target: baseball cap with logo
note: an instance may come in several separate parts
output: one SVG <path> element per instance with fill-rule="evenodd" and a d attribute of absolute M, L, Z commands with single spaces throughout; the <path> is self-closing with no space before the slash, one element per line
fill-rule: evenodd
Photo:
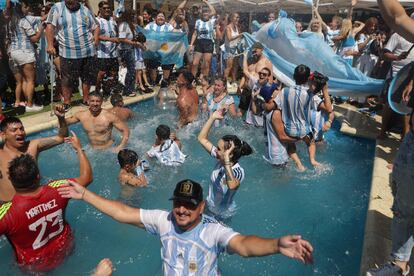
<path fill-rule="evenodd" d="M 170 200 L 178 200 L 193 203 L 191 204 L 198 205 L 202 200 L 203 202 L 203 190 L 200 184 L 194 181 L 189 179 L 185 179 L 177 183 L 175 190 L 174 189 L 173 197 L 170 198 Z"/>

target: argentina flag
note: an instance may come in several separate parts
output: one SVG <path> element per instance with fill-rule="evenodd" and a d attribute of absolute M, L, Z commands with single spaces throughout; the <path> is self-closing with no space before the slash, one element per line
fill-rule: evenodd
<path fill-rule="evenodd" d="M 183 66 L 183 62 L 184 56 L 188 48 L 188 39 L 186 33 L 178 32 L 157 32 L 137 27 L 137 32 L 142 32 L 146 37 L 146 45 L 147 49 L 144 52 L 144 59 L 155 59 L 159 61 L 162 65 L 175 64 L 179 68 Z"/>

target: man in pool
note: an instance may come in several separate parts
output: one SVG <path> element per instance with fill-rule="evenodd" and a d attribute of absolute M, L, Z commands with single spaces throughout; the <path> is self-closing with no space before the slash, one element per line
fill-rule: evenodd
<path fill-rule="evenodd" d="M 5 235 L 13 247 L 18 264 L 23 270 L 36 273 L 43 272 L 53 269 L 60 265 L 73 247 L 73 235 L 70 226 L 65 220 L 65 212 L 68 202 L 68 198 L 62 198 L 58 193 L 57 188 L 62 185 L 68 183 L 69 178 L 53 181 L 41 186 L 39 170 L 35 160 L 31 154 L 23 154 L 11 160 L 8 167 L 9 177 L 16 192 L 11 201 L 0 205 L 0 235 Z M 88 160 L 76 135 L 72 132 L 73 136 L 65 139 L 72 145 L 77 154 L 79 162 L 79 177 L 69 179 L 77 182 L 82 187 L 92 182 L 92 171 Z"/>
<path fill-rule="evenodd" d="M 182 71 L 179 75 L 177 79 L 178 97 L 176 102 L 179 113 L 178 127 L 182 127 L 196 120 L 198 116 L 198 95 L 196 90 L 193 86 L 194 77 L 191 72 L 187 71 Z"/>
<path fill-rule="evenodd" d="M 96 92 L 89 93 L 89 109 L 84 111 L 79 111 L 71 117 L 65 119 L 68 124 L 72 124 L 80 121 L 87 134 L 91 146 L 95 149 L 106 149 L 112 146 L 114 143 L 112 139 L 112 132 L 113 126 L 122 133 L 122 139 L 119 145 L 113 149 L 114 152 L 118 152 L 126 146 L 129 136 L 129 129 L 126 123 L 122 122 L 120 118 L 107 110 L 102 109 L 103 98 L 102 95 Z"/>
<path fill-rule="evenodd" d="M 310 243 L 297 235 L 291 235 L 272 239 L 255 236 L 243 236 L 232 229 L 217 222 L 214 218 L 204 215 L 205 202 L 203 198 L 203 191 L 201 185 L 194 181 L 187 179 L 177 183 L 172 199 L 174 208 L 170 212 L 159 210 L 147 210 L 131 207 L 120 202 L 106 199 L 88 190 L 75 182 L 71 181 L 69 185 L 59 189 L 59 193 L 66 198 L 82 199 L 116 220 L 123 223 L 134 225 L 145 230 L 150 233 L 161 237 L 161 250 L 163 275 L 219 275 L 218 258 L 223 251 L 235 253 L 244 257 L 263 256 L 274 254 L 281 254 L 307 264 L 313 261 L 312 255 L 313 249 Z"/>
<path fill-rule="evenodd" d="M 130 109 L 126 107 L 124 107 L 124 103 L 122 95 L 119 93 L 115 93 L 111 95 L 110 100 L 111 104 L 113 107 L 107 110 L 117 116 L 124 122 L 125 122 L 134 117 L 134 112 Z"/>
<path fill-rule="evenodd" d="M 58 135 L 30 140 L 26 140 L 26 133 L 21 120 L 15 117 L 10 117 L 2 121 L 0 125 L 0 130 L 1 138 L 4 143 L 0 148 L 0 203 L 10 201 L 15 193 L 15 191 L 8 177 L 8 165 L 11 160 L 23 154 L 30 154 L 36 161 L 40 152 L 48 149 L 64 142 L 64 137 L 68 136 L 68 128 L 64 118 L 64 111 L 63 106 L 57 105 L 54 112 L 58 119 L 59 124 Z"/>

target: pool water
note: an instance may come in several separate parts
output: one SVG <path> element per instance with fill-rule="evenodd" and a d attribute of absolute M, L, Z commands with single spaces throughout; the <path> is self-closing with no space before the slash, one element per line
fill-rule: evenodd
<path fill-rule="evenodd" d="M 227 224 L 243 234 L 253 234 L 269 237 L 276 237 L 288 234 L 300 234 L 314 245 L 314 265 L 306 266 L 296 261 L 277 255 L 259 258 L 245 258 L 235 255 L 222 255 L 219 264 L 223 275 L 358 275 L 359 270 L 374 151 L 374 141 L 348 137 L 339 133 L 337 124 L 327 133 L 325 144 L 318 146 L 317 160 L 324 164 L 324 169 L 312 170 L 307 159 L 307 150 L 303 144 L 298 147 L 299 155 L 309 169 L 303 173 L 298 173 L 291 164 L 285 169 L 273 168 L 261 158 L 265 148 L 262 130 L 247 126 L 238 120 L 229 120 L 229 125 L 222 128 L 211 129 L 210 138 L 214 143 L 225 134 L 237 134 L 254 148 L 254 154 L 243 158 L 240 162 L 247 175 L 236 196 L 238 209 L 235 215 Z M 76 246 L 74 251 L 59 268 L 49 274 L 54 275 L 88 275 L 101 259 L 107 257 L 113 261 L 116 275 L 161 275 L 160 245 L 159 239 L 135 227 L 118 223 L 83 202 L 71 201 L 68 206 L 66 216 L 76 236 Z M 199 122 L 178 131 L 177 136 L 182 140 L 184 147 L 183 152 L 189 156 L 182 167 L 164 167 L 151 160 L 150 183 L 147 188 L 121 190 L 117 180 L 119 168 L 116 155 L 109 151 L 95 152 L 86 145 L 86 137 L 79 124 L 69 127 L 81 137 L 93 169 L 94 181 L 88 188 L 105 197 L 122 201 L 133 206 L 150 209 L 171 209 L 169 198 L 177 182 L 185 178 L 190 178 L 202 183 L 206 197 L 211 172 L 216 162 L 201 148 L 196 139 L 202 124 Z M 141 157 L 153 144 L 156 125 L 163 123 L 173 127 L 177 114 L 171 107 L 161 111 L 151 100 L 134 106 L 137 117 L 130 123 L 131 133 L 128 147 L 135 150 Z M 78 164 L 76 155 L 69 145 L 62 145 L 41 153 L 39 161 L 43 184 L 52 179 L 78 176 Z M 1 275 L 17 275 L 21 274 L 15 263 L 12 248 L 3 236 L 0 241 Z M 54 134 L 57 130 L 49 130 L 33 136 L 31 138 Z M 120 136 L 114 132 L 118 142 Z"/>

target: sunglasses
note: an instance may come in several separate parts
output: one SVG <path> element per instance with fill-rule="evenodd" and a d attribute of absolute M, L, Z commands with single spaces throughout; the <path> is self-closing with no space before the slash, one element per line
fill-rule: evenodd
<path fill-rule="evenodd" d="M 267 77 L 269 75 L 266 73 L 260 72 L 258 73 L 260 77 L 261 76 Z"/>

